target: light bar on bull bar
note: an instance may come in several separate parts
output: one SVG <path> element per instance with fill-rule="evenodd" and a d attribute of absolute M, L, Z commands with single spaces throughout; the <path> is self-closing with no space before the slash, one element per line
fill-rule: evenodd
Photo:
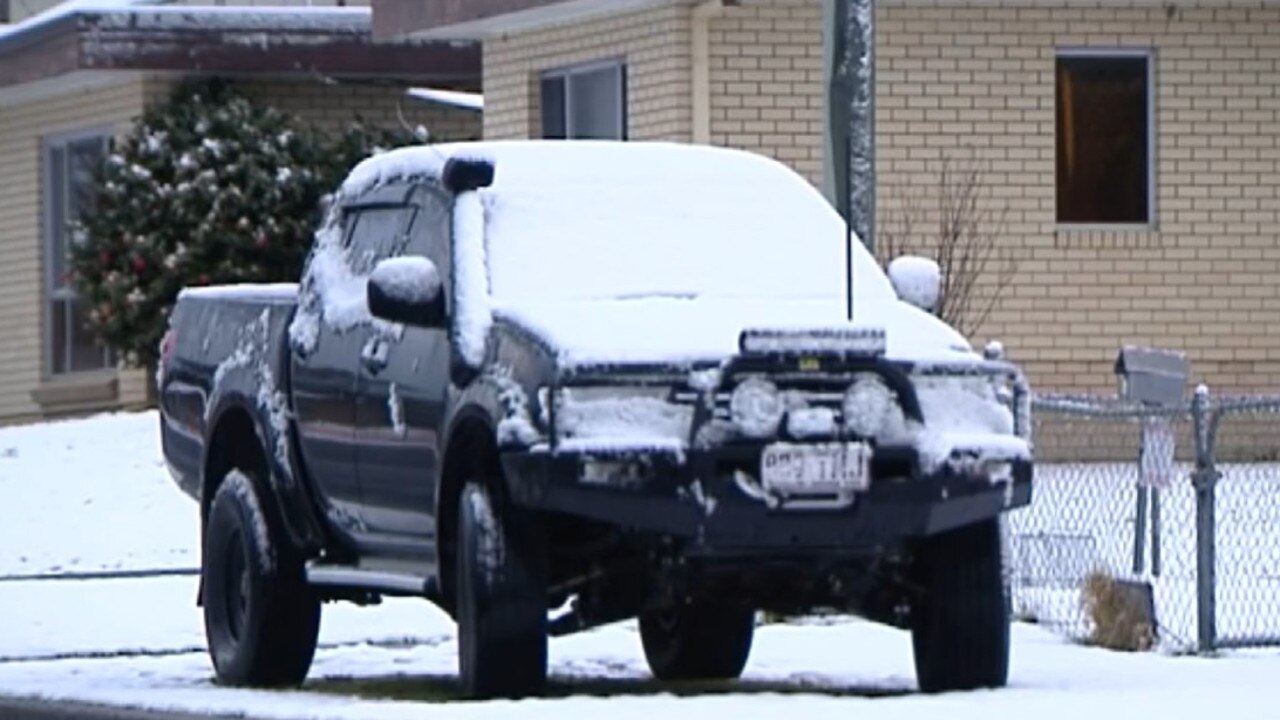
<path fill-rule="evenodd" d="M 790 355 L 805 354 L 832 354 L 869 357 L 882 356 L 886 349 L 886 337 L 883 328 L 779 329 L 746 329 L 739 336 L 739 349 L 744 354 L 753 355 L 776 354 Z"/>

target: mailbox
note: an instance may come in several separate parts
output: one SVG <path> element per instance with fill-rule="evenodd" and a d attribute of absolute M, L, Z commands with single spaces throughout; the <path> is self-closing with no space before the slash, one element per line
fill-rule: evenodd
<path fill-rule="evenodd" d="M 1120 398 L 1128 401 L 1160 405 L 1174 405 L 1181 402 L 1190 375 L 1190 366 L 1185 354 L 1177 351 L 1142 347 L 1126 346 L 1118 354 L 1115 365 L 1115 372 L 1118 378 Z"/>

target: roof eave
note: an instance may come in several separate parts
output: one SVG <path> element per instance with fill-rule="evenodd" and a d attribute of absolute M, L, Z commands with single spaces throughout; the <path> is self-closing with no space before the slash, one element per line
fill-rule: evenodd
<path fill-rule="evenodd" d="M 423 40 L 480 40 L 514 32 L 522 32 L 582 21 L 590 18 L 665 4 L 683 4 L 688 0 L 477 0 L 467 3 L 430 2 L 407 3 L 394 0 L 373 0 L 373 36 L 379 40 L 392 40 L 408 38 Z"/>
<path fill-rule="evenodd" d="M 345 79 L 371 78 L 468 90 L 478 89 L 481 68 L 480 47 L 475 43 L 434 43 L 411 39 L 390 43 L 374 43 L 365 18 L 363 27 L 343 28 L 298 22 L 294 27 L 264 27 L 260 21 L 239 27 L 225 21 L 210 26 L 133 22 L 141 13 L 128 11 L 120 13 L 85 12 L 62 17 L 0 42 L 0 90 L 82 71 L 136 71 L 318 77 Z"/>

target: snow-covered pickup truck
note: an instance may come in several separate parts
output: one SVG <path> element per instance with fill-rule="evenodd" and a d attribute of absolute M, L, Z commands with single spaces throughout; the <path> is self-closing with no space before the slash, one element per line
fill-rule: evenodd
<path fill-rule="evenodd" d="M 222 682 L 287 685 L 304 679 L 313 655 L 322 600 L 373 602 L 385 595 L 424 596 L 457 618 L 462 689 L 478 697 L 535 695 L 546 681 L 548 638 L 636 616 L 648 665 L 659 679 L 730 678 L 744 670 L 759 609 L 789 614 L 834 609 L 912 630 L 919 684 L 926 691 L 1001 686 L 1008 676 L 1009 610 L 1003 574 L 1000 514 L 1030 502 L 1029 391 L 1015 366 L 977 355 L 956 331 L 906 301 L 819 193 L 785 166 L 745 152 L 669 144 L 530 141 L 427 146 L 385 152 L 358 165 L 334 195 L 299 284 L 189 289 L 178 299 L 158 368 L 164 453 L 177 482 L 201 504 L 203 540 L 202 600 L 210 653 Z"/>

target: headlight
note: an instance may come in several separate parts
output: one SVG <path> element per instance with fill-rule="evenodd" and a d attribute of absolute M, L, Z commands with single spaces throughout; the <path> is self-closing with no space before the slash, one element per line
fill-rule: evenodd
<path fill-rule="evenodd" d="M 844 396 L 842 408 L 845 428 L 850 432 L 862 438 L 875 438 L 885 433 L 893 431 L 902 421 L 902 414 L 895 392 L 886 385 L 881 377 L 874 373 L 858 373 Z"/>
<path fill-rule="evenodd" d="M 776 386 L 769 381 L 759 378 L 748 378 L 737 385 L 731 396 L 730 407 L 732 420 L 743 433 L 753 437 L 766 437 L 776 433 L 785 409 L 782 399 Z"/>
<path fill-rule="evenodd" d="M 617 386 L 568 387 L 560 390 L 555 411 L 555 422 L 558 439 L 575 438 L 603 438 L 651 441 L 657 439 L 682 441 L 688 438 L 693 414 L 693 407 L 668 401 L 670 389 L 662 385 L 646 386 Z"/>

